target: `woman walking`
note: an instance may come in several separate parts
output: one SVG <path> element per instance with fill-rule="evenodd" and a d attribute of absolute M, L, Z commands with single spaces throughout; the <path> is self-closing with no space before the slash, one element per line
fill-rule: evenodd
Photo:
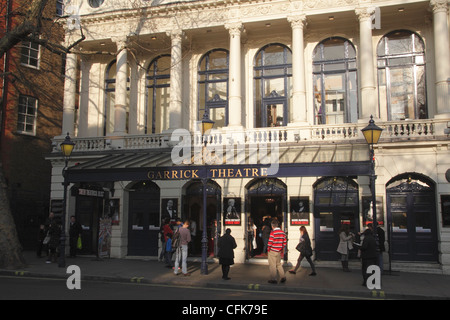
<path fill-rule="evenodd" d="M 219 248 L 218 252 L 219 262 L 222 266 L 222 275 L 223 273 L 222 279 L 227 280 L 232 279 L 228 277 L 228 274 L 230 269 L 230 265 L 234 264 L 234 250 L 237 246 L 234 237 L 231 236 L 231 230 L 228 228 L 223 236 L 219 238 L 218 243 L 218 248 Z"/>
<path fill-rule="evenodd" d="M 309 275 L 311 276 L 315 276 L 316 275 L 315 268 L 314 264 L 311 259 L 312 254 L 312 250 L 311 243 L 308 233 L 305 227 L 301 225 L 300 229 L 300 233 L 301 235 L 299 244 L 298 244 L 296 249 L 300 251 L 300 255 L 298 259 L 296 267 L 293 269 L 289 270 L 289 273 L 294 274 L 296 274 L 297 269 L 299 268 L 304 257 L 307 260 L 311 267 L 312 271 Z"/>

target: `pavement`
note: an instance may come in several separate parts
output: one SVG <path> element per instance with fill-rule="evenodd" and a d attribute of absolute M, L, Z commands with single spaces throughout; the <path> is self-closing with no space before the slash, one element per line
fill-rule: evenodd
<path fill-rule="evenodd" d="M 221 265 L 213 262 L 208 263 L 208 274 L 202 274 L 199 261 L 188 260 L 188 271 L 192 274 L 188 276 L 179 275 L 175 276 L 172 269 L 166 268 L 164 263 L 149 259 L 139 258 L 107 258 L 101 259 L 91 256 L 81 256 L 66 259 L 66 268 L 58 267 L 58 263 L 46 264 L 46 258 L 37 258 L 34 252 L 25 251 L 24 256 L 28 266 L 21 269 L 0 269 L 0 275 L 10 275 L 20 277 L 37 277 L 66 279 L 73 274 L 67 271 L 67 267 L 74 264 L 81 268 L 81 280 L 100 281 L 130 282 L 161 285 L 212 288 L 226 288 L 236 290 L 252 290 L 276 292 L 292 292 L 314 296 L 318 299 L 325 298 L 388 299 L 418 299 L 422 300 L 439 299 L 450 299 L 450 275 L 415 273 L 394 271 L 390 273 L 385 271 L 381 278 L 381 289 L 370 290 L 362 284 L 362 274 L 358 263 L 351 265 L 351 272 L 343 272 L 341 268 L 329 267 L 316 267 L 317 276 L 308 276 L 311 271 L 308 265 L 299 269 L 295 275 L 286 272 L 292 267 L 284 266 L 287 279 L 286 283 L 268 284 L 269 272 L 267 263 L 250 264 L 248 263 L 232 265 L 229 275 L 232 280 L 222 280 Z"/>

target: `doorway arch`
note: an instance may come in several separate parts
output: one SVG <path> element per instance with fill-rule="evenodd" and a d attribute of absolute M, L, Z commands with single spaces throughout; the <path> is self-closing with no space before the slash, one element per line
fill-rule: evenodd
<path fill-rule="evenodd" d="M 436 190 L 434 181 L 424 175 L 416 173 L 405 173 L 392 178 L 386 185 L 387 203 L 387 207 L 389 230 L 389 241 L 392 260 L 405 261 L 438 262 L 437 227 L 436 204 Z"/>
<path fill-rule="evenodd" d="M 360 231 L 358 185 L 354 180 L 348 177 L 325 177 L 320 179 L 313 185 L 314 189 L 314 203 L 315 235 L 316 242 L 315 251 L 317 260 L 335 261 L 339 258 L 336 249 L 339 243 L 339 231 L 343 225 L 347 225 L 350 231 L 355 234 Z M 356 253 L 350 252 L 350 258 L 356 257 Z"/>

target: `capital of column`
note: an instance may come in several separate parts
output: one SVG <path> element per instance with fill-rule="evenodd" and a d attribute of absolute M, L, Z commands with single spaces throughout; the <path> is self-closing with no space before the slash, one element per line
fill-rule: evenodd
<path fill-rule="evenodd" d="M 112 42 L 116 43 L 117 48 L 117 52 L 119 52 L 126 48 L 128 43 L 128 41 L 127 37 L 122 36 L 119 36 L 115 37 L 111 37 Z"/>
<path fill-rule="evenodd" d="M 288 22 L 290 23 L 292 28 L 303 28 L 306 24 L 306 15 L 304 14 L 300 14 L 296 15 L 292 15 L 287 17 Z"/>
<path fill-rule="evenodd" d="M 430 0 L 430 6 L 432 7 L 433 13 L 442 12 L 447 12 L 448 8 L 448 4 L 447 0 Z"/>
<path fill-rule="evenodd" d="M 366 20 L 372 19 L 372 16 L 375 12 L 375 8 L 373 7 L 360 7 L 355 9 L 355 12 L 360 22 Z"/>
<path fill-rule="evenodd" d="M 174 30 L 167 31 L 166 34 L 168 36 L 174 41 L 181 41 L 184 34 L 183 30 L 179 29 L 172 29 Z"/>
<path fill-rule="evenodd" d="M 224 25 L 225 29 L 227 29 L 232 37 L 236 36 L 240 36 L 241 33 L 243 29 L 243 26 L 242 22 L 229 22 Z"/>

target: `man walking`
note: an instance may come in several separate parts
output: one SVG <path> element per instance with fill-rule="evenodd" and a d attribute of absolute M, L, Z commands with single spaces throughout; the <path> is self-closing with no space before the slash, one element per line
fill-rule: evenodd
<path fill-rule="evenodd" d="M 283 252 L 287 242 L 286 239 L 286 234 L 280 229 L 278 221 L 274 219 L 271 223 L 272 229 L 269 237 L 268 246 L 268 258 L 270 275 L 271 279 L 267 282 L 274 284 L 278 284 L 277 278 L 277 274 L 281 278 L 280 282 L 283 283 L 286 281 L 285 273 L 282 265 L 281 264 L 281 253 Z"/>
<path fill-rule="evenodd" d="M 176 257 L 175 261 L 174 274 L 178 276 L 178 271 L 180 255 L 181 255 L 181 258 L 182 272 L 184 276 L 190 276 L 190 273 L 187 272 L 187 264 L 188 248 L 188 244 L 191 240 L 191 234 L 189 228 L 189 222 L 187 219 L 182 226 L 175 232 L 179 232 L 181 241 L 180 240 L 180 245 L 176 250 Z"/>

